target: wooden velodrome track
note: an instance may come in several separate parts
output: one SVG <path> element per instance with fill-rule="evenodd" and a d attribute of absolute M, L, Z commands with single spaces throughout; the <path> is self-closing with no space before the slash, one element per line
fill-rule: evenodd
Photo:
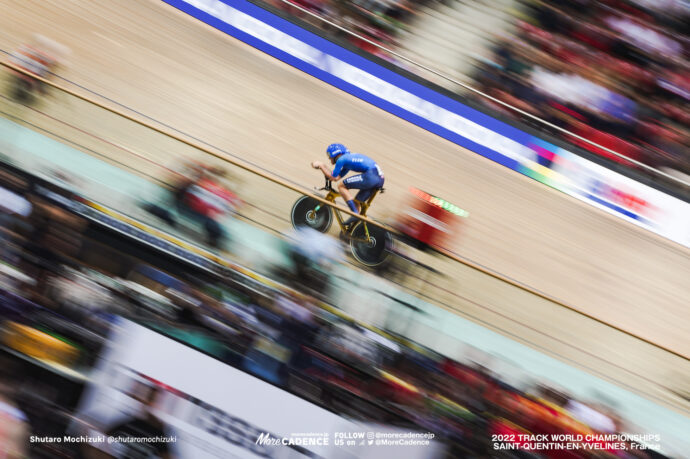
<path fill-rule="evenodd" d="M 371 215 L 382 219 L 394 215 L 412 185 L 446 198 L 472 213 L 455 248 L 464 256 L 624 330 L 684 356 L 689 356 L 690 251 L 555 191 L 444 140 L 304 74 L 190 18 L 157 0 L 23 1 L 0 0 L 0 48 L 11 51 L 37 31 L 72 48 L 72 53 L 61 75 L 158 120 L 306 186 L 321 185 L 320 175 L 308 167 L 311 160 L 323 158 L 325 146 L 335 140 L 376 158 L 385 172 L 387 193 L 378 198 Z M 690 363 L 610 328 L 450 261 L 430 260 L 450 278 L 436 281 L 451 292 L 435 292 L 435 298 L 451 309 L 524 342 L 661 401 L 687 415 L 690 406 L 687 391 L 690 386 Z M 160 177 L 164 172 L 152 163 L 174 166 L 180 157 L 201 154 L 66 96 L 57 96 L 43 104 L 46 111 L 145 156 L 146 160 L 71 132 L 69 136 L 147 174 Z M 248 174 L 242 177 L 242 197 L 274 214 L 287 216 L 296 195 Z M 284 230 L 288 222 L 257 213 L 266 223 Z"/>

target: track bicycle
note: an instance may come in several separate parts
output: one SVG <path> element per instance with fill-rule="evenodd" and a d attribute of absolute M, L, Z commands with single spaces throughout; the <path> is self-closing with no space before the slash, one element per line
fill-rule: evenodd
<path fill-rule="evenodd" d="M 393 238 L 390 232 L 379 226 L 359 220 L 347 226 L 339 210 L 335 208 L 309 196 L 302 196 L 293 205 L 291 213 L 291 221 L 294 228 L 307 226 L 323 233 L 327 232 L 332 225 L 334 217 L 340 227 L 341 235 L 348 239 L 352 255 L 360 263 L 369 267 L 375 267 L 384 263 L 389 255 L 389 251 L 393 243 Z M 324 198 L 328 202 L 334 203 L 340 193 L 332 188 L 330 180 L 326 179 L 324 187 L 317 190 L 328 192 Z M 383 187 L 374 190 L 370 197 L 364 202 L 357 201 L 360 206 L 359 216 L 366 217 L 366 212 L 378 193 L 383 191 Z"/>

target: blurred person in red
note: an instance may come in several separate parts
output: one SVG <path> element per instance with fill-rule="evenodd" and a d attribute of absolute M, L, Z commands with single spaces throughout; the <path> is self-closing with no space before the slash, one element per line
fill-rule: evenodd
<path fill-rule="evenodd" d="M 225 170 L 219 167 L 212 167 L 199 163 L 192 162 L 186 165 L 183 173 L 177 173 L 172 181 L 172 189 L 173 207 L 176 211 L 177 215 L 168 208 L 154 204 L 144 204 L 144 210 L 160 218 L 173 227 L 178 227 L 178 216 L 186 216 L 200 224 L 203 228 L 206 237 L 206 241 L 212 248 L 222 248 L 227 237 L 226 233 L 219 221 L 223 216 L 231 214 L 241 203 L 240 199 L 223 184 L 226 174 Z"/>
<path fill-rule="evenodd" d="M 20 101 L 29 102 L 33 100 L 36 94 L 45 92 L 45 88 L 42 82 L 35 77 L 46 79 L 62 64 L 64 59 L 69 53 L 69 49 L 62 45 L 41 35 L 35 34 L 30 42 L 19 47 L 10 57 L 10 62 L 14 65 L 27 73 L 12 71 L 14 77 L 12 90 L 14 98 Z"/>

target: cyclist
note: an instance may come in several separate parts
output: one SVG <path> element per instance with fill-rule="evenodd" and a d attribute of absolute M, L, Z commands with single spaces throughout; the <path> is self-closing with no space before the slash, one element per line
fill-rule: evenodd
<path fill-rule="evenodd" d="M 319 169 L 325 177 L 333 182 L 339 182 L 337 187 L 340 194 L 346 202 L 351 211 L 358 214 L 360 210 L 359 204 L 354 201 L 364 202 L 372 195 L 373 191 L 382 187 L 384 183 L 384 175 L 380 168 L 374 160 L 362 154 L 352 153 L 343 144 L 336 143 L 329 145 L 326 152 L 334 168 L 330 172 L 325 164 L 319 161 L 312 161 L 311 166 L 315 169 Z M 356 221 L 357 217 L 352 217 L 344 223 L 347 227 Z M 351 171 L 360 173 L 341 180 Z M 353 199 L 350 189 L 358 189 L 359 191 Z"/>

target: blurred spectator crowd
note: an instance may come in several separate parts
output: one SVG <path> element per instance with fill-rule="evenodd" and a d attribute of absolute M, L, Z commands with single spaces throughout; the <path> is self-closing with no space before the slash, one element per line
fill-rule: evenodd
<path fill-rule="evenodd" d="M 448 457 L 485 457 L 490 454 L 492 434 L 581 434 L 622 432 L 628 427 L 610 408 L 578 401 L 561 392 L 537 384 L 528 393 L 503 382 L 500 376 L 473 361 L 459 362 L 385 332 L 355 323 L 316 297 L 299 279 L 316 274 L 298 264 L 305 254 L 296 253 L 292 277 L 294 288 L 271 286 L 231 270 L 211 272 L 132 239 L 121 226 L 116 232 L 69 207 L 75 197 L 45 183 L 32 183 L 32 178 L 13 169 L 0 174 L 0 189 L 5 197 L 0 204 L 2 248 L 0 259 L 0 414 L 9 427 L 0 438 L 0 453 L 12 454 L 32 448 L 31 457 L 79 457 L 78 445 L 25 442 L 27 435 L 50 436 L 64 434 L 73 418 L 88 375 L 106 341 L 110 325 L 116 316 L 135 321 L 237 368 L 351 419 L 434 433 L 449 447 Z M 661 457 L 641 452 L 634 456 L 617 453 L 619 457 Z M 320 279 L 319 292 L 327 292 L 328 279 Z M 594 457 L 562 453 L 556 457 Z M 500 457 L 519 457 L 507 452 Z M 599 457 L 609 454 L 598 450 Z"/>
<path fill-rule="evenodd" d="M 619 153 L 656 168 L 690 174 L 690 66 L 688 60 L 690 5 L 682 1 L 659 2 L 612 0 L 546 1 L 527 2 L 525 20 L 518 20 L 515 34 L 503 37 L 497 44 L 492 60 L 483 64 L 475 77 L 479 89 L 499 99 Z M 565 136 L 567 140 L 593 152 L 620 162 L 628 162 L 572 136 Z M 515 119 L 520 115 L 486 99 L 477 99 Z"/>
<path fill-rule="evenodd" d="M 334 24 L 354 32 L 372 42 L 388 48 L 396 46 L 400 35 L 405 33 L 413 23 L 415 16 L 423 6 L 436 2 L 438 0 L 422 0 L 418 1 L 402 0 L 266 0 L 270 4 L 315 26 L 323 28 L 328 32 L 364 50 L 387 60 L 394 60 L 390 55 L 371 43 L 348 34 L 313 17 L 292 5 L 302 8 L 330 21 Z"/>

